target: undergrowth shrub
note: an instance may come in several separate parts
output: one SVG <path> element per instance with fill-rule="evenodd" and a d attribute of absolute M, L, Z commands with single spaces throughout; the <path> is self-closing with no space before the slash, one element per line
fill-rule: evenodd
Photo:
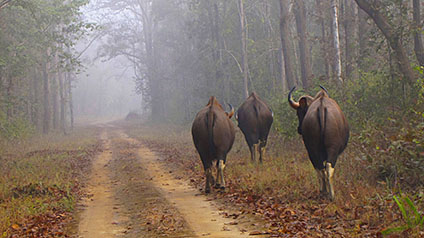
<path fill-rule="evenodd" d="M 297 131 L 298 123 L 298 119 L 295 110 L 290 106 L 288 102 L 287 97 L 281 97 L 281 95 L 277 95 L 272 98 L 269 104 L 273 111 L 274 115 L 273 127 L 276 132 L 281 136 L 291 139 L 295 138 L 298 134 Z M 301 89 L 297 89 L 292 95 L 294 100 L 299 100 L 297 99 L 306 93 Z"/>
<path fill-rule="evenodd" d="M 7 140 L 25 139 L 32 135 L 34 132 L 34 127 L 26 120 L 18 117 L 10 120 L 7 119 L 6 114 L 2 111 L 0 111 L 0 139 Z"/>

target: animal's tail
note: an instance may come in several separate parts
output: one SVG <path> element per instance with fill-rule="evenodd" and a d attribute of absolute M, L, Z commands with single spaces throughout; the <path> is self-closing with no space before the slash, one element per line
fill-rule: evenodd
<path fill-rule="evenodd" d="M 213 155 L 215 155 L 215 148 L 213 140 L 213 129 L 215 120 L 215 116 L 212 110 L 212 108 L 214 104 L 215 98 L 213 98 L 210 103 L 212 104 L 209 107 L 208 113 L 207 116 L 207 121 L 208 135 L 209 147 Z"/>
<path fill-rule="evenodd" d="M 325 148 L 324 144 L 325 142 L 325 135 L 327 116 L 327 108 L 323 106 L 322 99 L 321 97 L 321 105 L 319 106 L 317 111 L 318 121 L 320 129 L 320 140 L 321 148 Z M 327 151 L 324 151 L 324 154 L 322 154 L 324 160 L 328 159 L 327 158 Z"/>
<path fill-rule="evenodd" d="M 257 121 L 257 125 L 256 123 L 257 128 L 256 129 L 258 133 L 259 131 L 259 143 L 260 141 L 262 136 L 261 134 L 264 130 L 264 128 L 262 128 L 263 124 L 262 119 L 259 114 L 259 113 L 261 109 L 261 105 L 259 103 L 255 102 L 253 105 L 253 108 L 255 112 L 255 116 Z"/>

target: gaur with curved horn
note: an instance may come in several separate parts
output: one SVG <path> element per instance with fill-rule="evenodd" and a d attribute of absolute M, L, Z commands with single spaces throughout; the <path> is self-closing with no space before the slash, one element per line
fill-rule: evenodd
<path fill-rule="evenodd" d="M 290 91 L 288 95 L 288 99 L 289 103 L 292 107 L 292 108 L 296 109 L 300 107 L 298 106 L 300 106 L 298 102 L 293 101 L 292 97 L 292 93 L 295 89 L 296 87 L 294 86 Z"/>
<path fill-rule="evenodd" d="M 310 159 L 317 172 L 319 180 L 321 194 L 328 194 L 332 201 L 334 198 L 333 178 L 334 170 L 338 156 L 343 152 L 347 145 L 349 137 L 349 128 L 348 123 L 342 111 L 336 102 L 328 96 L 328 94 L 324 88 L 313 98 L 309 96 L 302 96 L 297 103 L 291 97 L 294 87 L 290 92 L 288 98 L 289 103 L 297 112 L 299 122 L 298 133 L 301 134 Z"/>
<path fill-rule="evenodd" d="M 320 85 L 319 85 L 321 89 L 323 89 L 327 94 L 328 96 L 329 94 L 327 90 L 324 86 Z"/>
<path fill-rule="evenodd" d="M 216 98 L 212 96 L 207 104 L 203 109 L 199 111 L 194 120 L 192 126 L 192 135 L 194 144 L 200 156 L 205 172 L 206 177 L 205 192 L 209 193 L 211 189 L 210 187 L 215 183 L 215 187 L 223 189 L 225 188 L 224 172 L 227 154 L 231 150 L 235 137 L 235 130 L 233 122 L 229 119 L 234 115 L 234 108 L 229 104 L 231 111 L 226 113 L 223 108 Z M 212 172 L 212 165 L 214 161 L 216 161 L 217 171 L 216 184 Z"/>

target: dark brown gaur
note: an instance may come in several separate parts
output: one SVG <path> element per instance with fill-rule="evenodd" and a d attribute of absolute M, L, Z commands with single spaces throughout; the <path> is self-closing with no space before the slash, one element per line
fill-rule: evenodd
<path fill-rule="evenodd" d="M 212 96 L 206 106 L 197 113 L 192 125 L 192 133 L 193 141 L 202 161 L 205 172 L 206 179 L 205 190 L 206 193 L 210 193 L 211 187 L 215 182 L 215 188 L 225 189 L 224 170 L 227 154 L 231 150 L 235 137 L 235 130 L 233 122 L 229 119 L 234 115 L 234 109 L 230 104 L 231 110 L 229 113 L 225 112 L 223 108 L 216 98 Z M 212 172 L 212 165 L 214 161 L 216 161 L 217 173 L 216 184 Z"/>
<path fill-rule="evenodd" d="M 267 142 L 268 135 L 273 121 L 273 114 L 272 110 L 268 107 L 266 103 L 260 99 L 258 95 L 254 92 L 253 92 L 246 100 L 238 109 L 236 114 L 236 118 L 238 122 L 238 126 L 244 134 L 245 138 L 250 150 L 251 156 L 251 160 L 255 162 L 256 152 L 257 150 L 259 153 L 259 159 L 262 164 L 265 151 L 265 147 Z"/>
<path fill-rule="evenodd" d="M 328 96 L 327 90 L 321 86 L 322 90 L 318 92 L 314 98 L 310 96 L 302 96 L 298 102 L 293 101 L 291 94 L 295 90 L 294 86 L 288 94 L 289 105 L 296 110 L 299 122 L 298 133 L 301 134 L 311 162 L 317 172 L 320 186 L 320 193 L 324 195 L 328 194 L 331 200 L 334 200 L 333 176 L 336 163 L 338 156 L 343 152 L 347 145 L 349 137 L 349 128 L 348 123 L 342 111 L 336 102 Z"/>

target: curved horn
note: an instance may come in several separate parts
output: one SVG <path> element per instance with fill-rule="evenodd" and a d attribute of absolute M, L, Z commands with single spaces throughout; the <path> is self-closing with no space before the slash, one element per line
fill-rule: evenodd
<path fill-rule="evenodd" d="M 297 102 L 293 101 L 292 97 L 291 95 L 293 91 L 294 91 L 296 87 L 294 86 L 290 91 L 288 95 L 288 101 L 291 107 L 295 109 L 299 108 L 300 104 Z"/>
<path fill-rule="evenodd" d="M 327 90 L 324 86 L 320 85 L 320 88 L 324 90 L 327 94 L 328 96 L 329 94 Z"/>
<path fill-rule="evenodd" d="M 234 108 L 229 102 L 228 105 L 230 107 L 230 111 L 231 112 L 227 113 L 230 119 L 234 114 Z"/>

